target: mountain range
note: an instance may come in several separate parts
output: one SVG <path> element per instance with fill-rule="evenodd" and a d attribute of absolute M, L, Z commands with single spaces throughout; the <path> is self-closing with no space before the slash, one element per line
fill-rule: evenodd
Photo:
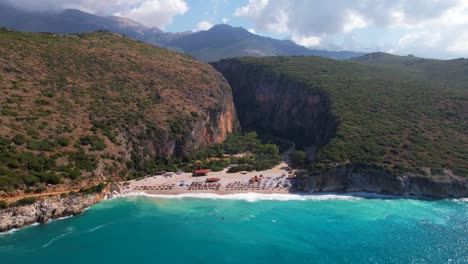
<path fill-rule="evenodd" d="M 28 12 L 4 5 L 0 5 L 0 26 L 24 32 L 47 32 L 63 34 L 72 33 L 87 33 L 100 30 L 107 30 L 115 33 L 124 34 L 132 38 L 180 52 L 189 54 L 202 61 L 216 61 L 224 58 L 252 56 L 258 57 L 265 56 L 319 56 L 337 59 L 347 59 L 363 55 L 366 53 L 347 51 L 331 51 L 305 48 L 289 40 L 279 40 L 254 34 L 241 27 L 234 27 L 224 24 L 216 25 L 208 30 L 193 32 L 183 32 L 177 33 L 165 32 L 155 27 L 147 27 L 135 21 L 126 18 L 114 16 L 100 16 L 73 9 L 69 9 L 58 12 Z"/>

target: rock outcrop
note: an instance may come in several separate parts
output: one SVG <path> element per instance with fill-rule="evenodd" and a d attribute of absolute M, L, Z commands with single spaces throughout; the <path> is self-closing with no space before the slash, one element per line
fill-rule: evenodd
<path fill-rule="evenodd" d="M 26 226 L 36 223 L 46 223 L 50 220 L 68 216 L 72 216 L 80 214 L 86 209 L 101 200 L 105 196 L 105 192 L 99 194 L 81 195 L 69 195 L 66 197 L 57 196 L 40 198 L 33 204 L 9 208 L 0 210 L 0 232 L 4 232 L 9 230 Z"/>
<path fill-rule="evenodd" d="M 230 84 L 239 120 L 243 129 L 254 130 L 260 133 L 267 133 L 291 139 L 300 144 L 312 144 L 323 147 L 334 134 L 337 126 L 336 120 L 330 112 L 330 99 L 326 93 L 318 89 L 313 89 L 301 83 L 293 81 L 280 74 L 266 70 L 262 67 L 241 62 L 237 60 L 223 60 L 213 64 L 216 69 L 221 72 Z"/>
<path fill-rule="evenodd" d="M 316 175 L 304 175 L 298 178 L 297 187 L 306 192 L 367 192 L 405 196 L 425 196 L 437 198 L 457 198 L 468 197 L 468 178 L 453 176 L 440 176 L 434 177 L 412 174 L 414 175 L 407 175 L 395 176 L 377 169 L 364 169 L 341 168 Z"/>

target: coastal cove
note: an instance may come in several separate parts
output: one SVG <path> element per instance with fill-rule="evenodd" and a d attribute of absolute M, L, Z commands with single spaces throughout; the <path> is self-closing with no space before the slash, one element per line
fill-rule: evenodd
<path fill-rule="evenodd" d="M 297 263 L 408 263 L 412 261 L 419 263 L 465 263 L 468 259 L 465 249 L 468 245 L 468 203 L 465 199 L 449 200 L 417 200 L 371 195 L 366 198 L 346 195 L 239 194 L 222 196 L 211 194 L 171 195 L 157 195 L 153 197 L 146 197 L 135 195 L 106 200 L 95 205 L 79 216 L 30 227 L 0 235 L 0 254 L 6 263 L 29 263 L 35 259 L 50 263 L 82 263 L 90 260 L 123 263 L 134 261 L 146 263 L 272 263 L 288 263 L 292 258 Z M 69 255 L 67 248 L 76 248 L 87 254 Z"/>

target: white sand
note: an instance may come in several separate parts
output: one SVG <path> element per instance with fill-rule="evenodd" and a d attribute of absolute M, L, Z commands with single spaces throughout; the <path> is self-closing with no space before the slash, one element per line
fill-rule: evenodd
<path fill-rule="evenodd" d="M 228 194 L 253 192 L 260 193 L 289 193 L 294 192 L 290 185 L 290 180 L 287 179 L 288 171 L 284 170 L 289 166 L 283 162 L 270 170 L 248 172 L 247 174 L 237 173 L 226 173 L 227 169 L 219 172 L 209 172 L 207 176 L 193 177 L 191 173 L 172 174 L 172 176 L 163 176 L 163 175 L 148 177 L 144 179 L 129 181 L 127 186 L 124 186 L 123 194 L 128 194 L 136 192 L 144 192 L 150 194 L 172 194 L 195 193 L 207 193 Z M 188 189 L 193 182 L 199 182 L 204 185 L 207 178 L 220 178 L 219 182 L 215 183 L 220 185 L 219 187 Z M 261 174 L 263 177 L 260 183 L 249 184 L 249 180 L 255 176 L 260 177 Z M 235 183 L 236 183 L 235 187 L 227 188 Z M 286 188 L 283 184 L 287 184 Z M 180 186 L 182 184 L 185 186 Z"/>

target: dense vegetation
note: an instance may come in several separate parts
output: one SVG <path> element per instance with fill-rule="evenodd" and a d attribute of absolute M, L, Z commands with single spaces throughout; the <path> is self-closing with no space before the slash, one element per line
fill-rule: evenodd
<path fill-rule="evenodd" d="M 9 207 L 14 207 L 28 205 L 35 203 L 37 200 L 37 198 L 33 197 L 26 197 L 19 200 L 8 204 L 4 201 L 0 201 L 0 209 L 3 209 Z"/>
<path fill-rule="evenodd" d="M 205 168 L 215 171 L 221 171 L 229 165 L 233 165 L 227 172 L 262 170 L 269 169 L 279 164 L 280 159 L 278 146 L 272 143 L 270 139 L 267 138 L 260 140 L 255 132 L 241 134 L 230 134 L 225 142 L 218 144 L 214 144 L 208 147 L 201 149 L 192 155 L 182 158 L 174 156 L 167 158 L 158 158 L 145 162 L 141 172 L 136 177 L 164 172 L 173 172 L 180 170 L 190 172 L 196 169 Z"/>
<path fill-rule="evenodd" d="M 352 61 L 376 66 L 380 66 L 388 70 L 403 71 L 419 77 L 430 80 L 434 82 L 439 82 L 443 85 L 454 86 L 460 88 L 468 89 L 468 59 L 458 58 L 460 59 L 446 60 L 429 59 L 410 56 L 400 56 L 378 52 L 376 53 L 371 53 L 364 56 L 353 58 Z"/>
<path fill-rule="evenodd" d="M 81 187 L 109 178 L 122 179 L 144 174 L 146 163 L 154 163 L 172 155 L 180 157 L 190 156 L 199 149 L 224 139 L 233 120 L 227 118 L 223 120 L 226 127 L 219 128 L 217 118 L 232 107 L 230 89 L 221 76 L 210 65 L 197 61 L 190 57 L 142 43 L 123 36 L 106 32 L 98 32 L 89 34 L 63 35 L 28 33 L 20 33 L 0 28 L 0 193 L 23 189 L 28 192 L 41 192 L 48 186 L 60 184 L 71 184 Z"/>
<path fill-rule="evenodd" d="M 372 167 L 383 169 L 396 174 L 407 173 L 416 173 L 438 175 L 452 172 L 456 175 L 468 176 L 468 91 L 466 83 L 455 83 L 430 80 L 419 75 L 394 68 L 379 67 L 344 61 L 338 61 L 315 57 L 270 57 L 268 58 L 248 58 L 240 59 L 241 63 L 257 66 L 300 82 L 317 91 L 325 91 L 331 99 L 331 114 L 335 116 L 339 122 L 337 132 L 317 155 L 312 170 L 318 172 L 341 166 Z"/>

